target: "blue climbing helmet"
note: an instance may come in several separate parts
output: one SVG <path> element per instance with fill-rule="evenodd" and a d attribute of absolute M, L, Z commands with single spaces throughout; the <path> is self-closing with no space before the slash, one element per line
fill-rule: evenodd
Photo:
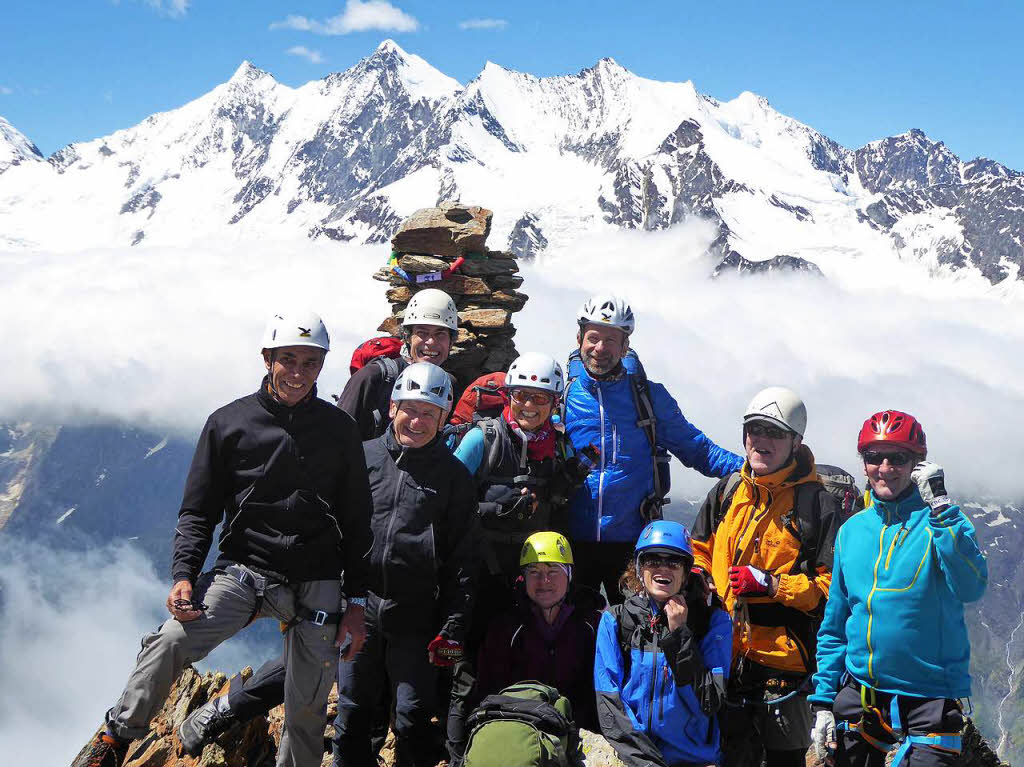
<path fill-rule="evenodd" d="M 681 555 L 687 558 L 691 564 L 694 558 L 690 534 L 684 525 L 673 521 L 665 520 L 657 520 L 646 525 L 638 538 L 635 549 L 635 555 L 638 561 L 641 554 L 646 553 L 660 553 Z"/>

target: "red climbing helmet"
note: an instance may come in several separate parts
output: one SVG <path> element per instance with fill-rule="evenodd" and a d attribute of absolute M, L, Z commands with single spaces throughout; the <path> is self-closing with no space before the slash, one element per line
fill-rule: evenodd
<path fill-rule="evenodd" d="M 927 452 L 926 436 L 921 424 L 910 414 L 895 410 L 887 410 L 876 413 L 865 421 L 860 431 L 857 444 L 857 450 L 860 454 L 874 443 L 881 442 L 902 447 L 924 456 Z"/>

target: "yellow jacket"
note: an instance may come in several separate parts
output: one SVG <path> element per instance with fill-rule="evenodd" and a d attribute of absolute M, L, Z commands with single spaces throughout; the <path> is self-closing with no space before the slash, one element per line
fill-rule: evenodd
<path fill-rule="evenodd" d="M 749 462 L 744 463 L 728 508 L 722 509 L 728 477 L 718 483 L 707 498 L 698 515 L 692 535 L 695 563 L 710 574 L 734 621 L 734 660 L 743 656 L 766 667 L 801 674 L 814 670 L 816 624 L 824 607 L 830 585 L 835 529 L 835 502 L 818 480 L 813 454 L 802 444 L 793 460 L 777 472 L 764 476 L 751 476 Z M 778 585 L 772 597 L 736 597 L 729 586 L 728 570 L 732 566 L 750 565 L 776 576 Z M 798 496 L 804 510 L 797 514 Z"/>

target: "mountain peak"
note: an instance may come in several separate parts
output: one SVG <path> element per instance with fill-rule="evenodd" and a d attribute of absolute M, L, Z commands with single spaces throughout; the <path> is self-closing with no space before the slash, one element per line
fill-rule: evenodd
<path fill-rule="evenodd" d="M 0 115 L 0 173 L 10 166 L 19 164 L 27 160 L 32 161 L 42 160 L 42 155 L 38 148 L 23 134 Z"/>
<path fill-rule="evenodd" d="M 248 59 L 243 61 L 228 82 L 239 83 L 252 82 L 265 76 L 269 76 L 269 74 L 255 66 Z"/>
<path fill-rule="evenodd" d="M 383 55 L 390 54 L 396 54 L 404 58 L 408 55 L 404 49 L 391 39 L 385 39 L 380 42 L 375 50 L 375 54 L 379 54 Z"/>

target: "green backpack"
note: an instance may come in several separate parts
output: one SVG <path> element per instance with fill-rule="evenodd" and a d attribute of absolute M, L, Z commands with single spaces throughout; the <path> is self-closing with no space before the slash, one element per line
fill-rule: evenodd
<path fill-rule="evenodd" d="M 570 701 L 552 687 L 535 681 L 524 681 L 504 688 L 500 693 L 486 697 L 468 719 L 469 737 L 465 754 L 464 767 L 528 767 L 541 766 L 576 767 L 584 764 L 578 729 L 573 721 Z"/>

